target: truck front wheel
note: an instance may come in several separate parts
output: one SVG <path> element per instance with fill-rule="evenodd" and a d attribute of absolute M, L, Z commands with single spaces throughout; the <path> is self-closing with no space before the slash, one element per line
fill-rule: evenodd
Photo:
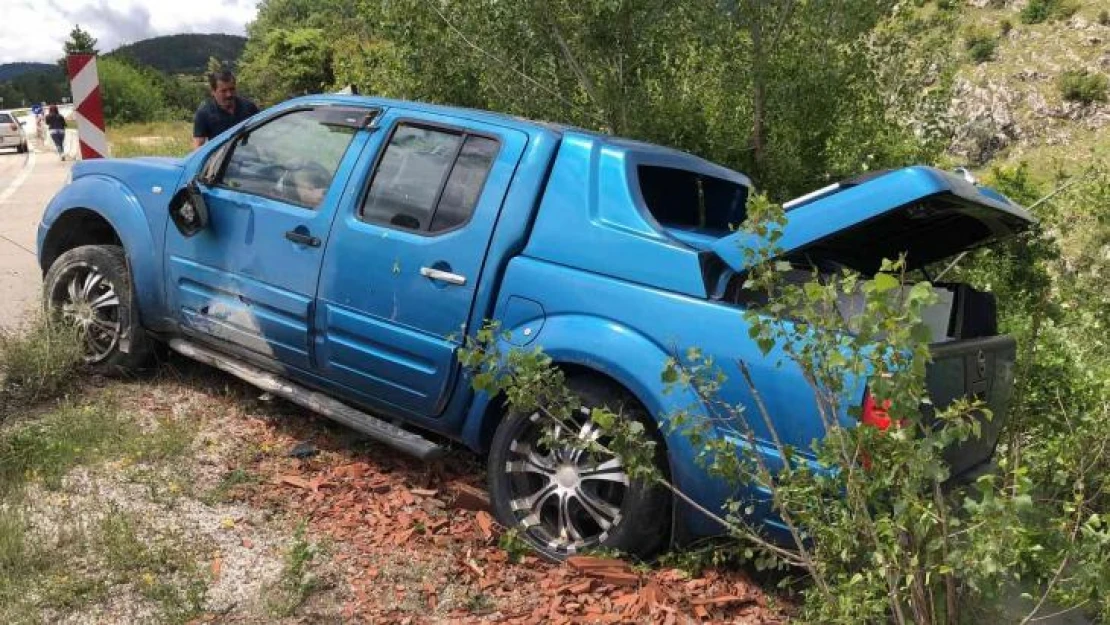
<path fill-rule="evenodd" d="M 666 543 L 670 518 L 670 496 L 662 486 L 630 478 L 617 455 L 582 450 L 582 442 L 593 439 L 605 444 L 605 437 L 589 419 L 590 409 L 603 406 L 618 414 L 646 422 L 647 414 L 619 388 L 597 378 L 579 376 L 568 379 L 568 386 L 582 399 L 583 409 L 573 427 L 553 426 L 539 414 L 512 413 L 503 419 L 494 435 L 488 460 L 488 476 L 492 505 L 499 523 L 519 531 L 519 535 L 544 556 L 557 561 L 593 549 L 612 549 L 639 557 L 650 557 Z M 656 463 L 664 466 L 662 444 L 657 443 Z M 567 441 L 562 445 L 546 441 Z"/>
<path fill-rule="evenodd" d="M 48 270 L 44 280 L 44 303 L 50 316 L 77 327 L 82 337 L 84 362 L 104 373 L 125 373 L 139 369 L 148 362 L 151 354 L 150 340 L 140 325 L 133 289 L 123 250 L 119 246 L 89 245 L 71 249 L 59 256 Z"/>

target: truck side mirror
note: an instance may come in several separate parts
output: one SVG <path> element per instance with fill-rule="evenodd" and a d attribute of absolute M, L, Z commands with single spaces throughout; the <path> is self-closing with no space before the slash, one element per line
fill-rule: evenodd
<path fill-rule="evenodd" d="M 191 237 L 207 227 L 209 220 L 208 209 L 197 183 L 193 181 L 178 191 L 172 199 L 169 205 L 169 211 L 171 219 L 181 234 L 186 237 Z"/>

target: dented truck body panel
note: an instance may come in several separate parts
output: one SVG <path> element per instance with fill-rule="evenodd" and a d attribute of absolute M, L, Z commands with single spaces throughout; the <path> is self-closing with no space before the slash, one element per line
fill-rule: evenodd
<path fill-rule="evenodd" d="M 558 363 L 614 380 L 659 421 L 678 410 L 704 414 L 710 409 L 689 389 L 667 389 L 659 377 L 669 357 L 695 346 L 727 368 L 722 400 L 755 413 L 754 399 L 733 364 L 745 361 L 784 442 L 804 450 L 822 433 L 817 408 L 799 369 L 776 352 L 764 356 L 748 334 L 742 306 L 721 297 L 720 285 L 743 270 L 742 246 L 756 244 L 728 230 L 742 219 L 751 182 L 743 175 L 676 150 L 484 112 L 356 96 L 313 96 L 293 100 L 256 115 L 182 159 L 122 159 L 77 164 L 72 181 L 48 205 L 39 232 L 40 258 L 48 264 L 54 227 L 69 210 L 96 212 L 113 227 L 130 263 L 144 326 L 169 340 L 190 339 L 214 353 L 252 363 L 249 375 L 263 380 L 269 371 L 386 419 L 437 433 L 482 451 L 499 412 L 488 396 L 474 392 L 455 358 L 458 347 L 488 320 L 497 320 L 510 335 L 502 347 L 541 348 Z M 929 168 L 911 168 L 813 200 L 791 211 L 787 243 L 799 249 L 834 248 L 836 234 L 918 204 L 923 215 L 945 210 L 971 214 L 982 230 L 956 247 L 970 247 L 1004 235 L 1029 220 L 1019 206 Z M 365 113 L 365 121 L 341 121 L 335 128 L 350 141 L 335 160 L 329 185 L 314 205 L 299 203 L 283 193 L 294 173 L 255 168 L 256 179 L 272 181 L 254 191 L 218 182 L 236 153 L 271 125 L 307 110 L 311 116 L 330 107 Z M 991 405 L 1003 411 L 1012 375 L 1012 343 L 1001 343 L 970 356 L 953 343 L 944 358 L 975 369 L 965 376 L 946 368 L 930 380 L 952 400 L 963 391 L 999 387 Z M 677 486 L 701 505 L 716 510 L 737 490 L 705 475 L 687 438 L 663 428 L 670 473 Z M 210 222 L 196 236 L 184 236 L 167 217 L 167 204 L 192 181 L 199 181 Z M 741 448 L 778 463 L 769 432 L 756 418 L 756 443 L 741 441 Z M 403 180 L 411 158 L 442 174 L 411 185 Z M 693 536 L 715 532 L 706 517 L 683 509 L 684 525 Z M 451 201 L 467 210 L 438 231 L 435 214 Z M 404 215 L 396 206 L 415 206 L 419 198 L 431 198 L 429 215 Z M 705 202 L 699 217 L 682 216 L 687 201 Z M 866 269 L 875 259 L 864 254 L 841 260 Z M 936 245 L 919 248 L 935 255 L 960 250 Z M 392 220 L 375 217 L 383 210 L 399 210 Z M 865 380 L 850 380 L 849 387 L 863 389 Z"/>

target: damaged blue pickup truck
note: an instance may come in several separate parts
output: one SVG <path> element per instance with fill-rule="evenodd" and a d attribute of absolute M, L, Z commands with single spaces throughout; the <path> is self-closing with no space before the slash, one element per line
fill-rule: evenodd
<path fill-rule="evenodd" d="M 159 342 L 418 457 L 433 458 L 446 440 L 459 442 L 488 458 L 488 482 L 495 515 L 548 557 L 559 558 L 598 546 L 640 554 L 719 531 L 713 522 L 667 492 L 630 478 L 617 458 L 590 458 L 541 445 L 534 421 L 473 390 L 456 356 L 463 339 L 494 319 L 509 333 L 505 347 L 541 348 L 563 369 L 586 405 L 624 406 L 623 414 L 643 420 L 659 439 L 659 461 L 676 486 L 708 509 L 718 509 L 734 492 L 699 469 L 689 440 L 650 426 L 670 411 L 695 405 L 694 391 L 665 393 L 660 374 L 674 347 L 698 346 L 718 362 L 745 360 L 785 443 L 805 450 L 823 428 L 800 371 L 765 359 L 746 331 L 743 239 L 728 226 L 743 222 L 752 183 L 744 175 L 673 149 L 485 112 L 355 96 L 308 96 L 261 112 L 182 159 L 140 158 L 77 162 L 72 179 L 47 205 L 37 237 L 47 305 L 84 329 L 86 357 L 91 365 L 116 371 L 142 367 Z M 1015 234 L 1032 222 L 1022 207 L 964 177 L 926 167 L 908 167 L 841 182 L 789 203 L 783 245 L 786 256 L 874 273 L 881 259 L 905 253 L 912 269 Z M 959 284 L 938 286 L 945 313 L 934 326 L 934 358 L 927 381 L 937 406 L 968 394 L 985 400 L 995 415 L 980 437 L 950 454 L 953 474 L 973 473 L 991 460 L 1013 383 L 1014 340 L 997 333 L 994 298 Z M 726 383 L 723 400 L 751 407 L 751 391 L 738 379 Z M 774 462 L 773 444 L 740 445 Z"/>

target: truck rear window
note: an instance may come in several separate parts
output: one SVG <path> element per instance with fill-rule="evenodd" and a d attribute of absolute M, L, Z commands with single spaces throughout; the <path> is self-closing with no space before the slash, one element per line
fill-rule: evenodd
<path fill-rule="evenodd" d="M 682 169 L 650 165 L 640 165 L 637 171 L 641 193 L 647 209 L 655 220 L 665 227 L 684 227 L 725 231 L 740 224 L 745 219 L 748 188 L 744 185 Z"/>

